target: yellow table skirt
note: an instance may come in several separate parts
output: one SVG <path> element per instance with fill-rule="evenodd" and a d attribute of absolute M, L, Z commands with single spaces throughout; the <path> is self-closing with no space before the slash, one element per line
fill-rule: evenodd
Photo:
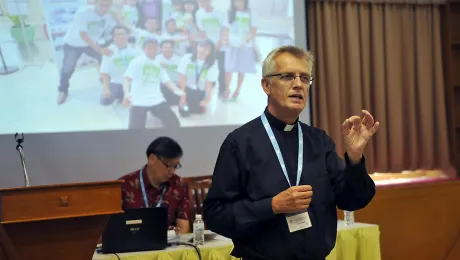
<path fill-rule="evenodd" d="M 351 260 L 355 259 L 376 260 L 381 260 L 380 249 L 380 234 L 379 227 L 376 225 L 357 223 L 351 226 L 347 227 L 340 221 L 338 225 L 338 232 L 336 245 L 326 260 Z M 169 248 L 165 250 L 118 254 L 121 260 L 198 260 L 197 254 L 194 248 L 181 246 L 174 248 Z M 231 240 L 225 239 L 220 239 L 208 243 L 200 248 L 201 255 L 203 260 L 232 260 L 237 258 L 230 256 L 233 246 Z M 106 259 L 115 260 L 119 259 L 113 254 L 103 255 L 95 254 L 92 260 L 101 260 Z"/>
<path fill-rule="evenodd" d="M 118 254 L 121 260 L 199 260 L 197 253 L 195 249 L 191 247 L 186 247 L 180 246 L 180 247 L 168 249 L 167 250 L 155 251 L 128 253 Z M 233 248 L 233 245 L 230 240 L 221 240 L 223 241 L 211 242 L 209 243 L 222 245 L 206 245 L 200 248 L 200 252 L 203 260 L 230 260 L 239 259 L 230 255 Z M 117 260 L 118 258 L 113 254 L 103 255 L 95 255 L 94 260 L 100 260 L 104 259 Z"/>
<path fill-rule="evenodd" d="M 381 260 L 380 247 L 380 234 L 379 227 L 376 225 L 357 223 L 348 227 L 345 226 L 341 220 L 338 226 L 337 240 L 334 248 L 326 259 L 327 260 L 351 260 L 355 259 L 374 260 Z"/>

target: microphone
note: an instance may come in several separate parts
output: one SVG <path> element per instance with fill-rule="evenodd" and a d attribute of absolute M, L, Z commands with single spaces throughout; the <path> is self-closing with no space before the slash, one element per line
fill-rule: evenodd
<path fill-rule="evenodd" d="M 159 201 L 157 202 L 156 207 L 160 207 L 162 206 L 165 194 L 169 188 L 169 184 L 170 183 L 166 182 L 164 183 L 160 186 L 162 193 L 161 191 L 161 196 Z"/>
<path fill-rule="evenodd" d="M 17 143 L 16 149 L 17 149 L 20 155 L 21 162 L 23 169 L 24 178 L 25 184 L 26 187 L 30 186 L 29 181 L 28 175 L 26 167 L 25 160 L 24 156 L 23 149 L 22 145 L 21 145 L 24 140 L 24 135 L 22 132 L 21 137 L 17 137 L 20 135 L 17 133 L 15 135 L 15 139 Z"/>

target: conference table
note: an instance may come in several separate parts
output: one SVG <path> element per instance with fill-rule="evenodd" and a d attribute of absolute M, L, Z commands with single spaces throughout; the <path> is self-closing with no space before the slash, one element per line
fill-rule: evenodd
<path fill-rule="evenodd" d="M 377 260 L 381 260 L 380 247 L 380 233 L 378 225 L 361 223 L 355 223 L 346 227 L 343 221 L 339 221 L 336 246 L 327 258 L 327 260 L 351 260 L 356 259 Z M 168 247 L 164 250 L 115 254 L 101 254 L 95 253 L 92 260 L 115 260 L 119 259 L 124 260 L 193 260 L 198 259 L 198 255 L 193 247 L 183 246 Z M 220 236 L 216 236 L 213 240 L 206 242 L 203 246 L 199 246 L 201 254 L 203 260 L 224 260 L 239 259 L 230 255 L 234 245 L 230 239 Z M 181 241 L 187 241 L 193 234 L 188 234 L 182 236 Z"/>

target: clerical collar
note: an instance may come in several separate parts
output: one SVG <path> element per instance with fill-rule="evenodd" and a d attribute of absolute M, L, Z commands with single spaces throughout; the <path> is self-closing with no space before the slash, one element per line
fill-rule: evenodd
<path fill-rule="evenodd" d="M 296 128 L 298 121 L 298 117 L 296 120 L 293 125 L 287 124 L 285 123 L 280 120 L 271 114 L 268 110 L 268 108 L 266 108 L 264 112 L 267 118 L 267 119 L 271 126 L 277 129 L 289 132 Z"/>

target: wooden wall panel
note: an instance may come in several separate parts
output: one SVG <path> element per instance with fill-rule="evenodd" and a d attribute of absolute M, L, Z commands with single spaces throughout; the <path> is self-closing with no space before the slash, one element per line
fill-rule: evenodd
<path fill-rule="evenodd" d="M 460 242 L 458 238 L 460 230 L 460 181 L 442 181 L 442 182 L 419 184 L 409 184 L 387 187 L 378 187 L 376 196 L 372 202 L 364 209 L 355 213 L 355 220 L 359 222 L 379 224 L 381 233 L 382 260 L 426 260 L 460 260 Z M 448 257 L 444 259 L 446 252 L 453 247 Z M 344 215 L 340 211 L 341 219 Z M 452 245 L 456 239 L 456 244 Z"/>

